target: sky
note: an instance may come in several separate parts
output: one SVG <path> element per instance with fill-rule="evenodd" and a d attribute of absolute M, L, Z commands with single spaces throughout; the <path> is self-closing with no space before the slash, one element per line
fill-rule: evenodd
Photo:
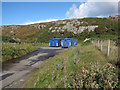
<path fill-rule="evenodd" d="M 55 21 L 61 19 L 59 20 L 66 19 L 75 18 L 92 17 L 106 17 L 113 14 L 117 14 L 118 12 L 118 3 L 116 2 L 95 2 L 92 0 L 93 1 L 93 2 L 90 2 L 91 0 L 89 0 L 86 2 L 2 2 L 2 25 L 9 25 L 18 24 L 23 25 L 37 23 L 44 22 Z"/>

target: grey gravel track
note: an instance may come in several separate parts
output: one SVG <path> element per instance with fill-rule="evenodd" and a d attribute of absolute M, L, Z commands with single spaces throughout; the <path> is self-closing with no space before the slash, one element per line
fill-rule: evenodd
<path fill-rule="evenodd" d="M 1 74 L 0 75 L 0 81 L 2 81 L 2 88 L 21 88 L 26 81 L 29 74 L 35 70 L 35 69 L 39 69 L 41 65 L 43 62 L 41 61 L 46 60 L 50 57 L 52 58 L 53 57 L 59 53 L 60 52 L 64 50 L 64 48 L 58 47 L 38 47 L 37 46 L 38 50 L 26 56 L 19 58 L 17 58 L 21 60 L 17 60 L 14 62 L 6 64 L 5 68 L 3 68 L 3 70 Z"/>

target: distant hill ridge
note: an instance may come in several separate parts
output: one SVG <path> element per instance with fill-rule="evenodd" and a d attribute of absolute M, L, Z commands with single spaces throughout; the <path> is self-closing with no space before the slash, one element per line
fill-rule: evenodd
<path fill-rule="evenodd" d="M 99 36 L 109 34 L 113 35 L 117 35 L 118 27 L 118 21 L 111 20 L 110 18 L 84 18 L 80 19 L 70 19 L 54 21 L 50 22 L 42 23 L 38 23 L 27 25 L 6 25 L 0 26 L 0 29 L 2 29 L 2 36 L 5 36 L 10 37 L 16 40 L 24 42 L 44 42 L 48 41 L 49 38 L 57 37 L 59 38 L 68 37 L 72 37 L 80 39 L 83 39 L 87 37 Z"/>

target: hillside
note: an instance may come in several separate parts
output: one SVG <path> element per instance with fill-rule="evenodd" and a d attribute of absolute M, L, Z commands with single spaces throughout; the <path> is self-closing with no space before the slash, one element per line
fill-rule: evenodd
<path fill-rule="evenodd" d="M 2 28 L 2 36 L 5 36 L 10 37 L 18 41 L 25 42 L 48 42 L 49 39 L 54 37 L 61 38 L 67 37 L 69 38 L 73 37 L 74 38 L 79 38 L 77 39 L 82 40 L 86 38 L 97 37 L 99 38 L 105 36 L 110 36 L 112 39 L 111 35 L 113 36 L 117 36 L 118 34 L 118 21 L 113 20 L 106 18 L 83 18 L 81 19 L 69 19 L 56 21 L 44 23 L 39 23 L 28 25 L 11 25 L 1 26 L 0 28 Z"/>
<path fill-rule="evenodd" d="M 23 88 L 85 88 L 103 88 L 107 89 L 111 88 L 111 89 L 120 87 L 119 77 L 120 71 L 119 73 L 120 65 L 118 54 L 119 53 L 118 49 L 120 44 L 118 41 L 120 38 L 118 35 L 118 22 L 117 20 L 113 20 L 109 18 L 84 18 L 82 19 L 76 19 L 62 20 L 46 23 L 39 23 L 28 25 L 9 25 L 1 26 L 0 29 L 2 29 L 2 59 L 3 67 L 6 67 L 6 63 L 13 60 L 13 61 L 18 63 L 15 63 L 11 70 L 7 69 L 8 74 L 10 73 L 9 72 L 15 69 L 16 72 L 17 72 L 17 76 L 16 73 L 10 76 L 10 77 L 5 79 L 5 83 L 10 80 L 14 80 L 15 81 L 8 85 L 6 83 L 6 85 L 11 87 L 13 84 L 13 87 L 17 85 L 21 88 L 20 83 L 24 84 Z M 56 55 L 53 54 L 58 52 L 56 50 L 54 53 L 55 48 L 51 47 L 47 48 L 49 39 L 54 37 L 55 38 L 77 38 L 79 42 L 77 46 L 74 47 L 64 48 L 65 50 Z M 15 60 L 28 54 L 33 51 L 37 51 L 33 54 L 33 53 L 27 58 L 18 61 L 14 61 Z M 29 69 L 28 71 L 32 72 L 28 77 L 26 73 L 23 74 L 24 70 L 27 71 L 27 69 Z M 19 80 L 15 79 L 12 78 L 14 77 L 19 78 L 19 74 L 23 77 Z M 85 42 L 82 41 L 87 38 L 87 39 L 91 38 L 91 39 Z M 40 47 L 44 45 L 44 48 Z M 22 43 L 17 43 L 17 42 L 21 42 Z M 34 46 L 38 46 L 37 48 Z M 25 82 L 21 82 L 21 80 L 23 81 Z"/>

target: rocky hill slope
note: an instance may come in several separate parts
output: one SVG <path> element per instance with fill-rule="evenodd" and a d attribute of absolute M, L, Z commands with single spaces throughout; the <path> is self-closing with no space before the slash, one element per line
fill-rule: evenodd
<path fill-rule="evenodd" d="M 113 21 L 107 18 L 83 18 L 81 19 L 72 19 L 60 20 L 51 22 L 43 23 L 38 23 L 27 25 L 10 25 L 0 26 L 0 29 L 2 29 L 2 37 L 10 37 L 14 39 L 15 40 L 25 42 L 48 42 L 49 38 L 54 38 L 52 37 L 61 38 L 68 37 L 73 38 L 84 39 L 84 38 L 96 36 L 99 37 L 103 35 L 117 35 L 118 31 L 118 21 Z"/>

